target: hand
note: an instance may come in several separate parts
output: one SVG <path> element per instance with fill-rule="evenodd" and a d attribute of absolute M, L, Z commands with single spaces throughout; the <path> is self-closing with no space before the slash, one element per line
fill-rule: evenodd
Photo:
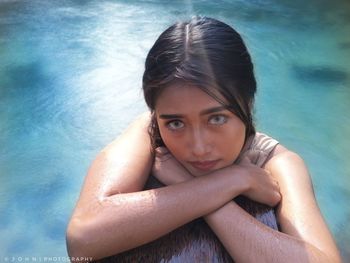
<path fill-rule="evenodd" d="M 161 182 L 166 185 L 170 185 L 180 183 L 194 178 L 175 158 L 168 150 L 166 147 L 158 147 L 155 151 L 155 158 L 152 169 L 152 174 Z"/>
<path fill-rule="evenodd" d="M 277 205 L 280 202 L 281 198 L 278 182 L 272 175 L 269 171 L 259 167 L 251 163 L 249 159 L 246 157 L 235 167 L 238 167 L 244 176 L 248 183 L 247 190 L 241 194 L 253 200 L 261 203 L 266 204 L 272 207 Z"/>

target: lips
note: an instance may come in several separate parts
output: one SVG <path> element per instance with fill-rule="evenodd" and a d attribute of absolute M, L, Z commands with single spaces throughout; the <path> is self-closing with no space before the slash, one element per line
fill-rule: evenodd
<path fill-rule="evenodd" d="M 209 161 L 201 161 L 189 162 L 191 165 L 192 166 L 197 169 L 203 171 L 209 171 L 213 169 L 219 161 L 220 160 L 211 160 Z"/>

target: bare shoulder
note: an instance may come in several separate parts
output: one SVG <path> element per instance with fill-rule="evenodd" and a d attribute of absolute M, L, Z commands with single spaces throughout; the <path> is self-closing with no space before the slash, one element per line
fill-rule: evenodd
<path fill-rule="evenodd" d="M 127 129 L 98 153 L 95 159 L 91 164 L 85 179 L 81 193 L 80 200 L 88 200 L 84 203 L 91 203 L 93 199 L 100 198 L 123 192 L 133 192 L 142 189 L 150 170 L 150 166 L 153 159 L 148 131 L 148 127 L 150 122 L 150 115 L 147 111 L 131 123 Z"/>
<path fill-rule="evenodd" d="M 271 172 L 275 177 L 278 181 L 281 187 L 282 194 L 288 195 L 288 196 L 297 194 L 304 197 L 308 196 L 313 199 L 314 193 L 311 178 L 307 166 L 302 157 L 298 154 L 288 149 L 282 145 L 277 145 L 271 157 L 267 163 L 266 162 L 265 168 Z"/>
<path fill-rule="evenodd" d="M 282 232 L 293 236 L 311 244 L 327 254 L 337 259 L 339 258 L 339 254 L 332 236 L 317 204 L 310 174 L 306 164 L 300 155 L 290 150 L 279 144 L 276 148 L 273 155 L 267 163 L 265 167 L 279 183 L 282 199 L 277 208 L 277 216 Z"/>
<path fill-rule="evenodd" d="M 144 112 L 131 122 L 125 131 L 123 132 L 116 138 L 104 148 L 101 152 L 104 153 L 113 153 L 113 151 L 116 147 L 116 145 L 120 144 L 122 141 L 127 142 L 129 138 L 130 137 L 135 136 L 135 134 L 141 135 L 148 137 L 148 128 L 150 123 L 151 117 L 151 116 L 150 112 Z"/>
<path fill-rule="evenodd" d="M 265 167 L 269 170 L 276 166 L 286 165 L 287 163 L 290 165 L 302 166 L 306 166 L 301 156 L 295 152 L 292 151 L 280 144 L 278 144 L 273 151 L 270 156 L 269 159 L 266 163 Z"/>

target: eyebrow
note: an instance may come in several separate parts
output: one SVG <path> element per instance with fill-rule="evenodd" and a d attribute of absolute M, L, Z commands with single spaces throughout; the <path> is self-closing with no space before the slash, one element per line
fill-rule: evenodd
<path fill-rule="evenodd" d="M 201 115 L 207 115 L 213 113 L 220 112 L 226 110 L 228 110 L 228 107 L 226 106 L 219 106 L 217 107 L 209 108 L 201 111 L 200 114 Z M 171 119 L 182 118 L 185 116 L 181 114 L 161 114 L 159 117 L 159 118 L 164 119 Z"/>
<path fill-rule="evenodd" d="M 222 105 L 222 106 L 215 107 L 207 109 L 204 110 L 200 112 L 200 115 L 205 115 L 213 113 L 220 112 L 226 110 L 228 110 L 228 106 L 226 106 Z"/>

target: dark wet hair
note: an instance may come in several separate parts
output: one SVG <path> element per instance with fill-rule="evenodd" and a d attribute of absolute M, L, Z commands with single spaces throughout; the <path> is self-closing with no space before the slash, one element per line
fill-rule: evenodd
<path fill-rule="evenodd" d="M 256 134 L 252 116 L 252 107 L 256 90 L 256 81 L 254 76 L 253 65 L 249 54 L 240 34 L 228 25 L 215 19 L 204 17 L 195 17 L 185 22 L 179 22 L 171 26 L 162 33 L 151 48 L 146 59 L 143 80 L 143 89 L 145 101 L 152 113 L 152 120 L 150 131 L 153 147 L 164 145 L 160 135 L 154 112 L 158 97 L 165 88 L 175 83 L 181 83 L 195 85 L 204 91 L 226 107 L 240 118 L 246 127 L 246 139 L 251 135 Z M 218 91 L 226 99 L 228 103 L 221 100 L 216 95 Z"/>

